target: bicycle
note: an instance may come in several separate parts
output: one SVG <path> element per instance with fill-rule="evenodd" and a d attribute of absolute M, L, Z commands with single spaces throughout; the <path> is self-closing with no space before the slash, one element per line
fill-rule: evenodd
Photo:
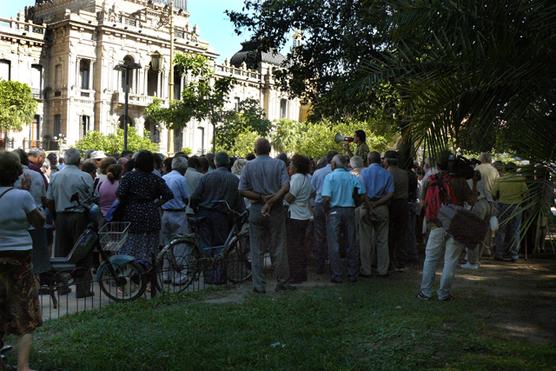
<path fill-rule="evenodd" d="M 239 283 L 246 281 L 251 277 L 251 263 L 249 259 L 249 236 L 246 222 L 248 214 L 248 210 L 239 213 L 232 209 L 226 201 L 216 201 L 212 203 L 215 207 L 222 206 L 225 212 L 233 218 L 233 225 L 223 246 L 212 246 L 208 250 L 219 251 L 213 257 L 206 253 L 201 246 L 201 241 L 198 230 L 200 224 L 206 222 L 206 217 L 189 217 L 189 223 L 193 233 L 176 237 L 159 252 L 155 260 L 156 285 L 159 291 L 164 291 L 169 289 L 170 280 L 163 277 L 170 272 L 174 272 L 174 278 L 178 277 L 177 282 L 173 282 L 174 291 L 181 292 L 191 285 L 194 281 L 198 281 L 203 273 L 222 268 L 224 272 L 226 282 Z M 165 261 L 167 266 L 165 269 Z"/>
<path fill-rule="evenodd" d="M 70 286 L 76 278 L 85 276 L 90 268 L 90 262 L 93 251 L 98 251 L 101 259 L 95 278 L 99 285 L 102 292 L 114 301 L 132 301 L 142 296 L 146 290 L 148 278 L 145 274 L 145 268 L 134 257 L 126 255 L 118 255 L 117 251 L 122 247 L 126 240 L 130 222 L 106 222 L 97 232 L 97 216 L 91 211 L 94 207 L 83 205 L 89 213 L 89 223 L 84 231 L 67 256 L 50 258 L 51 270 L 47 274 L 48 285 L 42 287 L 51 295 L 54 308 L 59 306 L 54 292 L 58 289 Z M 81 206 L 78 195 L 74 194 L 71 199 Z M 92 292 L 86 296 L 93 296 Z"/>

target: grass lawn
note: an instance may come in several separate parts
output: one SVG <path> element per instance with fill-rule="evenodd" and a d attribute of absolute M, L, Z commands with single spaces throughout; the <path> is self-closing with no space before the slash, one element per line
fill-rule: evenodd
<path fill-rule="evenodd" d="M 556 348 L 550 343 L 535 343 L 510 337 L 492 325 L 500 311 L 526 309 L 527 303 L 495 298 L 480 289 L 462 288 L 457 291 L 458 299 L 453 303 L 421 302 L 415 298 L 416 288 L 415 276 L 403 276 L 393 279 L 370 279 L 351 284 L 303 289 L 288 293 L 257 296 L 248 292 L 240 303 L 217 304 L 204 302 L 205 298 L 227 294 L 223 292 L 175 296 L 108 307 L 102 310 L 84 313 L 46 323 L 36 334 L 31 366 L 43 370 L 221 370 L 282 370 L 461 369 L 556 369 Z"/>

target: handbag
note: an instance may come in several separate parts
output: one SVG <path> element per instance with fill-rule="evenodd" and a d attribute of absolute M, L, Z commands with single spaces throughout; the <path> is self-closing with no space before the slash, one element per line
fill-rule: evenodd
<path fill-rule="evenodd" d="M 438 219 L 445 231 L 453 237 L 457 241 L 463 244 L 469 249 L 474 249 L 483 241 L 489 227 L 488 222 L 487 222 L 476 215 L 472 212 L 467 210 L 463 207 L 453 204 L 444 204 L 438 212 Z"/>

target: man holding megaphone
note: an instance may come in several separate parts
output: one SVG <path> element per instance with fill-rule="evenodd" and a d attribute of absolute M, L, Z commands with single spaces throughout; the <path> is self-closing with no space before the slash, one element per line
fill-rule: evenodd
<path fill-rule="evenodd" d="M 345 145 L 343 145 L 347 155 L 351 158 L 355 155 L 361 157 L 364 161 L 367 167 L 367 157 L 369 152 L 369 148 L 366 142 L 366 135 L 365 131 L 361 130 L 356 130 L 353 137 L 344 136 L 338 133 L 335 137 L 335 141 L 338 143 L 343 141 Z M 352 142 L 356 144 L 355 153 L 352 152 L 350 144 Z"/>

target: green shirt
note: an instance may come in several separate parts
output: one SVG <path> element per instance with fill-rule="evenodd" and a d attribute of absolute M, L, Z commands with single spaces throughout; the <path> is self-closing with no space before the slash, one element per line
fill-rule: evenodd
<path fill-rule="evenodd" d="M 360 156 L 363 160 L 364 163 L 367 164 L 367 158 L 368 154 L 370 151 L 368 145 L 365 143 L 359 143 L 356 147 L 355 151 L 355 155 L 358 156 Z"/>
<path fill-rule="evenodd" d="M 502 177 L 496 179 L 494 186 L 492 190 L 493 197 L 498 200 L 498 202 L 505 204 L 511 204 L 509 205 L 519 204 L 523 199 L 528 190 L 526 183 L 525 178 L 515 174 L 509 174 Z"/>

